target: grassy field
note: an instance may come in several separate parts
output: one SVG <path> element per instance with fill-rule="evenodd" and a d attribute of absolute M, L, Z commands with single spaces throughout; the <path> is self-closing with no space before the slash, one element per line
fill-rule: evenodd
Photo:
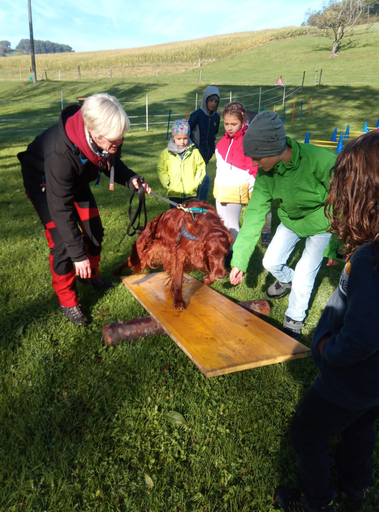
<path fill-rule="evenodd" d="M 151 113 L 167 112 L 169 105 L 160 102 L 182 100 L 175 112 L 193 111 L 195 92 L 202 93 L 204 86 L 197 84 L 197 70 L 172 76 L 102 80 L 26 83 L 0 81 L 0 101 L 13 103 L 0 103 L 0 192 L 2 217 L 0 259 L 1 358 L 0 363 L 0 477 L 1 481 L 0 512 L 69 512 L 145 512 L 272 512 L 271 493 L 278 484 L 296 486 L 296 469 L 288 438 L 289 422 L 298 401 L 317 374 L 311 358 L 232 374 L 207 380 L 166 335 L 106 349 L 101 338 L 103 324 L 147 315 L 116 278 L 114 288 L 106 293 L 95 293 L 79 285 L 81 302 L 92 323 L 77 329 L 61 315 L 50 282 L 47 247 L 42 229 L 30 203 L 26 200 L 16 154 L 59 115 L 61 89 L 66 101 L 104 90 L 131 104 L 125 106 L 128 113 L 143 116 L 145 94 L 149 94 Z M 379 82 L 371 51 L 379 41 L 377 29 L 369 34 L 354 37 L 374 42 L 366 47 L 348 47 L 335 61 L 328 60 L 326 51 L 311 50 L 312 45 L 326 44 L 326 39 L 309 36 L 270 43 L 204 67 L 204 79 L 219 84 L 222 96 L 253 94 L 273 83 L 279 75 L 301 79 L 304 65 L 314 69 L 315 60 L 324 70 L 322 85 L 315 87 L 311 81 L 287 103 L 286 130 L 301 142 L 309 129 L 311 136 L 330 138 L 335 127 L 360 130 L 366 120 L 375 125 L 379 115 L 377 101 Z M 126 257 L 134 239 L 128 239 L 118 246 L 127 224 L 128 193 L 120 186 L 111 194 L 103 177 L 95 193 L 106 232 L 101 267 L 102 275 L 111 280 L 111 271 Z M 153 124 L 148 131 L 135 125 L 126 138 L 123 154 L 128 165 L 145 176 L 155 192 L 163 194 L 155 172 L 157 157 L 166 144 L 165 126 Z M 262 298 L 272 281 L 260 264 L 264 250 L 259 244 L 252 258 L 243 284 L 232 288 L 227 279 L 212 285 L 217 291 L 235 301 Z M 340 269 L 323 266 L 318 275 L 302 341 L 308 345 L 325 303 L 338 282 Z M 288 298 L 273 302 L 269 322 L 280 328 Z M 166 209 L 166 205 L 150 196 L 147 200 L 149 220 Z M 377 510 L 379 487 L 374 485 L 366 511 Z M 180 412 L 184 420 L 175 425 L 169 412 Z M 299 103 L 302 99 L 305 107 L 303 121 L 299 120 Z M 291 122 L 292 101 L 297 105 L 295 120 Z M 379 472 L 378 450 L 374 462 L 374 471 Z M 294 264 L 301 253 L 299 247 L 291 259 Z M 212 178 L 215 172 L 214 161 L 208 166 Z M 51 100 L 56 103 L 27 103 Z M 310 97 L 313 107 L 308 118 Z M 368 61 L 361 62 L 364 50 Z M 274 211 L 274 226 L 279 222 Z M 282 113 L 280 100 L 276 108 Z"/>

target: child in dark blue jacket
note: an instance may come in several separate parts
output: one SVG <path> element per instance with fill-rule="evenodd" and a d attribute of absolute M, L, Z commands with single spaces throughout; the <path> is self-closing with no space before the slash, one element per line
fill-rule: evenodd
<path fill-rule="evenodd" d="M 379 132 L 375 131 L 363 135 L 349 143 L 339 155 L 334 168 L 334 175 L 326 205 L 326 211 L 331 221 L 331 230 L 344 242 L 346 264 L 337 289 L 330 298 L 317 326 L 312 343 L 312 354 L 319 371 L 312 386 L 308 391 L 299 405 L 291 424 L 291 443 L 297 455 L 299 490 L 277 489 L 274 494 L 275 503 L 285 510 L 303 512 L 334 511 L 333 501 L 336 495 L 332 482 L 328 444 L 329 439 L 337 435 L 341 436 L 335 459 L 335 472 L 338 489 L 344 492 L 349 499 L 350 511 L 359 511 L 368 497 L 368 487 L 372 482 L 373 475 L 371 461 L 376 442 L 375 423 L 379 415 L 379 316 L 378 312 L 379 296 Z"/>
<path fill-rule="evenodd" d="M 202 100 L 201 107 L 191 114 L 188 122 L 191 130 L 191 140 L 195 143 L 207 166 L 209 161 L 215 152 L 215 140 L 219 129 L 220 117 L 217 111 L 220 99 L 220 93 L 217 87 L 213 86 L 208 86 L 204 92 Z M 198 196 L 200 200 L 206 200 L 210 185 L 210 178 L 207 173 L 202 183 L 198 190 Z"/>

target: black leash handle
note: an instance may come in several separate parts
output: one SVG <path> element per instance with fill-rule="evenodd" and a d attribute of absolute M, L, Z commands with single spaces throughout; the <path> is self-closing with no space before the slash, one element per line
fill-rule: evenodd
<path fill-rule="evenodd" d="M 147 222 L 147 213 L 145 199 L 145 191 L 142 185 L 146 182 L 143 177 L 137 176 L 139 177 L 132 178 L 137 180 L 138 184 L 138 189 L 134 186 L 131 194 L 129 204 L 129 224 L 125 233 L 119 243 L 120 246 L 126 235 L 130 236 L 134 236 L 135 234 L 139 234 L 145 229 Z M 133 199 L 136 194 L 138 195 L 138 204 L 135 210 L 132 205 Z M 141 225 L 141 213 L 143 213 L 144 219 Z"/>

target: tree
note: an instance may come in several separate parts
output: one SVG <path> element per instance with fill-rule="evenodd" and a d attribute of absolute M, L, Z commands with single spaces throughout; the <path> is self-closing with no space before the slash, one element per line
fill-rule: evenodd
<path fill-rule="evenodd" d="M 36 54 L 50 53 L 54 53 L 73 52 L 73 50 L 70 46 L 49 41 L 34 40 L 34 46 Z M 16 50 L 21 53 L 30 54 L 31 50 L 30 43 L 30 39 L 21 39 L 16 48 Z"/>
<path fill-rule="evenodd" d="M 362 14 L 364 4 L 362 0 L 343 0 L 339 2 L 335 0 L 329 0 L 320 11 L 309 11 L 305 14 L 308 16 L 306 23 L 308 25 L 317 27 L 322 30 L 324 30 L 327 35 L 333 39 L 333 45 L 330 57 L 335 57 L 339 48 L 339 44 L 348 31 L 351 29 L 358 20 Z"/>
<path fill-rule="evenodd" d="M 5 57 L 7 53 L 11 51 L 11 44 L 9 41 L 3 40 L 4 41 L 0 41 L 0 57 Z"/>

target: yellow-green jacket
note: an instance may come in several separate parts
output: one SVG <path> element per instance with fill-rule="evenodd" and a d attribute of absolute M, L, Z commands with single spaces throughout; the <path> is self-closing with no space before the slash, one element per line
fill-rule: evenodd
<path fill-rule="evenodd" d="M 194 144 L 190 144 L 182 159 L 179 155 L 166 149 L 162 151 L 158 161 L 157 170 L 158 176 L 163 186 L 167 191 L 167 197 L 179 197 L 184 199 L 188 197 L 195 197 L 199 186 L 202 182 L 206 173 L 206 168 L 205 163 L 199 151 Z"/>

